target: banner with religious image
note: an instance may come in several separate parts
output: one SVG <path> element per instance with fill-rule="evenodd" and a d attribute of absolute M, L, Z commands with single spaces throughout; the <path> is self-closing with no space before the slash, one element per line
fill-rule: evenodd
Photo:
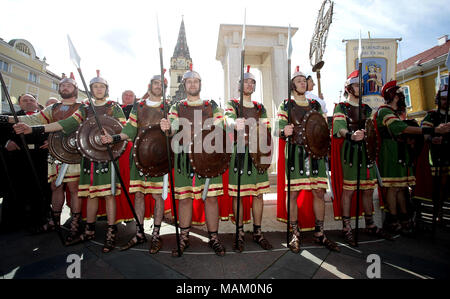
<path fill-rule="evenodd" d="M 376 110 L 381 105 L 385 103 L 381 95 L 382 86 L 388 81 L 396 79 L 397 49 L 398 48 L 397 39 L 362 39 L 362 73 L 363 95 L 363 103 L 368 104 L 372 109 Z M 347 77 L 352 72 L 358 68 L 358 52 L 359 38 L 352 40 L 346 40 L 346 67 Z"/>

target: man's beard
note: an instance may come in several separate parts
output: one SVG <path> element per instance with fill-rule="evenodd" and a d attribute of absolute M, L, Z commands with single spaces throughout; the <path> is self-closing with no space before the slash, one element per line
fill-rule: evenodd
<path fill-rule="evenodd" d="M 200 89 L 190 92 L 191 91 L 186 91 L 186 94 L 192 96 L 198 96 L 200 93 Z"/>
<path fill-rule="evenodd" d="M 60 93 L 59 93 L 62 99 L 67 99 L 75 97 L 77 97 L 78 93 L 77 90 L 72 91 L 74 92 L 68 93 L 69 92 L 64 92 L 60 91 Z"/>
<path fill-rule="evenodd" d="M 248 91 L 244 91 L 243 94 L 246 96 L 251 96 L 253 93 L 253 91 L 249 92 Z"/>
<path fill-rule="evenodd" d="M 150 91 L 151 92 L 149 93 L 155 97 L 161 97 L 162 96 L 162 92 L 161 90 L 158 94 L 154 93 L 151 89 Z"/>

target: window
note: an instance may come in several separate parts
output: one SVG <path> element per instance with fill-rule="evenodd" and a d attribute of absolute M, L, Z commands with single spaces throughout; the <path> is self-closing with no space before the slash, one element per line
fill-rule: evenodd
<path fill-rule="evenodd" d="M 58 83 L 57 83 L 53 81 L 52 82 L 52 89 L 54 90 L 58 90 Z"/>
<path fill-rule="evenodd" d="M 8 63 L 1 60 L 0 61 L 0 70 L 5 71 L 3 72 L 8 72 L 9 68 L 9 64 Z"/>
<path fill-rule="evenodd" d="M 404 90 L 405 100 L 407 108 L 411 108 L 411 103 L 410 90 L 409 86 L 402 86 L 403 92 Z"/>
<path fill-rule="evenodd" d="M 20 51 L 28 55 L 31 55 L 31 52 L 29 47 L 23 43 L 17 43 L 15 47 Z"/>
<path fill-rule="evenodd" d="M 28 80 L 32 82 L 37 83 L 37 75 L 35 73 L 31 72 L 29 74 Z"/>
<path fill-rule="evenodd" d="M 446 76 L 441 76 L 440 80 L 440 84 L 443 85 L 448 85 L 449 80 L 449 76 L 448 75 Z"/>
<path fill-rule="evenodd" d="M 177 79 L 177 83 L 181 83 L 182 79 L 182 76 L 178 76 Z"/>

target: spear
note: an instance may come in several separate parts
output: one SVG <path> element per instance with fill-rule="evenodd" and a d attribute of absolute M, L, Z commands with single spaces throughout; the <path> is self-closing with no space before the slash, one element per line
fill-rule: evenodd
<path fill-rule="evenodd" d="M 127 190 L 122 178 L 118 167 L 114 159 L 113 154 L 111 148 L 109 144 L 105 144 L 112 164 L 116 173 L 122 188 L 123 192 L 124 192 L 131 211 L 134 217 L 140 233 L 141 233 L 144 239 L 146 239 L 144 229 L 138 218 L 132 203 L 129 196 L 128 190 Z M 73 62 L 77 69 L 81 78 L 83 85 L 86 91 L 88 91 L 88 88 L 81 70 L 80 61 L 81 59 L 76 50 L 71 40 L 69 35 L 67 35 L 69 47 L 71 61 Z M 103 129 L 96 112 L 95 106 L 92 100 L 91 93 L 87 92 L 89 102 L 93 112 L 97 125 L 99 129 L 99 132 L 103 132 Z"/>
<path fill-rule="evenodd" d="M 238 155 L 238 166 L 237 164 L 238 171 L 238 175 L 237 198 L 237 205 L 235 221 L 236 226 L 235 243 L 237 246 L 238 242 L 239 232 L 240 210 L 240 198 L 241 176 L 243 160 L 245 156 L 245 148 L 242 154 L 243 140 L 238 140 L 236 155 Z M 240 92 L 240 103 L 239 107 L 237 111 L 237 118 L 242 117 L 243 102 L 244 98 L 243 94 L 244 86 L 244 69 L 245 49 L 246 27 L 246 8 L 244 11 L 244 18 L 242 38 L 241 62 L 240 71 L 241 69 Z"/>
<path fill-rule="evenodd" d="M 170 152 L 169 130 L 165 131 L 166 141 L 166 147 L 168 159 L 168 170 L 170 185 L 172 196 L 172 204 L 175 222 L 175 229 L 177 245 L 178 257 L 181 257 L 182 253 L 181 254 L 179 235 L 178 228 L 176 204 L 175 198 L 174 181 L 172 174 L 172 164 Z M 164 112 L 164 118 L 167 118 L 167 106 L 165 98 L 165 93 L 166 91 L 164 81 L 164 73 L 165 71 L 163 65 L 163 52 L 160 32 L 158 16 L 156 16 L 158 36 L 159 45 L 160 63 L 161 78 L 162 92 L 163 108 Z"/>
<path fill-rule="evenodd" d="M 48 201 L 45 197 L 36 169 L 35 165 L 31 157 L 31 155 L 23 133 L 19 134 L 22 145 L 32 170 L 33 175 L 40 195 L 42 199 L 44 204 Z M 2 75 L 0 71 L 0 76 L 1 84 L 3 91 L 8 102 L 16 124 L 19 123 L 19 119 L 15 110 L 5 83 Z M 59 225 L 56 226 L 56 231 L 63 245 L 65 245 L 64 239 L 62 235 L 61 229 Z M 50 214 L 53 221 L 56 225 L 57 220 L 54 214 L 52 209 L 50 209 Z M 15 194 L 14 190 L 12 194 Z M 6 163 L 5 166 L 6 168 Z M 9 182 L 9 177 L 8 180 Z"/>
<path fill-rule="evenodd" d="M 288 125 L 291 121 L 291 110 L 292 106 L 291 99 L 291 64 L 292 46 L 291 31 L 291 27 L 289 23 L 288 32 L 288 112 L 287 110 L 288 118 Z M 290 155 L 290 149 L 289 151 L 291 137 L 289 135 L 286 143 L 288 148 L 287 153 L 288 151 L 288 163 L 287 161 L 288 168 L 287 179 L 288 183 L 287 200 L 287 246 L 289 246 L 289 240 L 290 220 L 290 192 L 291 182 L 290 180 L 291 176 L 290 174 L 291 172 L 289 168 L 291 156 Z"/>
<path fill-rule="evenodd" d="M 357 181 L 356 212 L 355 235 L 355 241 L 357 247 L 358 245 L 358 239 L 359 217 L 360 193 L 360 179 L 361 167 L 362 153 L 361 142 L 357 142 Z M 362 129 L 361 117 L 362 119 L 362 59 L 362 49 L 361 34 L 360 30 L 358 50 L 358 65 L 359 73 L 358 71 L 359 81 L 359 90 L 358 117 L 358 129 Z"/>

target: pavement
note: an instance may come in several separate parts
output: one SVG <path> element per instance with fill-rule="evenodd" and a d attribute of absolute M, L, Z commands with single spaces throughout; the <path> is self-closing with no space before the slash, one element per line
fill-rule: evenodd
<path fill-rule="evenodd" d="M 56 232 L 34 235 L 21 231 L 0 234 L 0 278 L 11 279 L 63 279 L 67 278 L 98 279 L 166 279 L 170 280 L 187 279 L 332 279 L 340 278 L 353 279 L 381 278 L 386 279 L 450 279 L 450 234 L 447 228 L 439 228 L 433 237 L 430 231 L 425 230 L 419 231 L 412 237 L 396 236 L 394 241 L 373 238 L 363 232 L 364 224 L 360 223 L 359 246 L 354 248 L 344 245 L 340 231 L 341 223 L 332 219 L 332 203 L 327 201 L 325 228 L 327 236 L 339 244 L 341 252 L 332 252 L 313 243 L 312 232 L 303 232 L 302 249 L 299 254 L 292 253 L 286 247 L 286 224 L 276 221 L 276 205 L 273 194 L 265 198 L 263 229 L 266 237 L 274 246 L 273 250 L 265 251 L 252 241 L 251 224 L 245 226 L 245 251 L 241 253 L 232 252 L 234 225 L 228 221 L 220 223 L 219 229 L 220 237 L 227 250 L 225 257 L 216 256 L 207 244 L 207 232 L 204 226 L 194 226 L 190 234 L 191 245 L 181 257 L 172 257 L 171 252 L 176 246 L 174 226 L 164 221 L 161 230 L 163 248 L 158 254 L 152 255 L 148 253 L 148 242 L 123 252 L 116 249 L 106 255 L 101 252 L 106 226 L 106 221 L 97 221 L 95 240 L 67 247 L 62 245 Z M 133 222 L 118 224 L 119 231 L 117 242 L 119 246 L 126 243 L 134 234 L 135 226 Z M 63 234 L 67 233 L 69 225 L 69 212 L 66 206 L 63 212 Z M 152 230 L 152 220 L 146 220 L 144 226 L 148 239 Z M 379 210 L 376 215 L 376 224 L 381 225 L 382 216 Z"/>

